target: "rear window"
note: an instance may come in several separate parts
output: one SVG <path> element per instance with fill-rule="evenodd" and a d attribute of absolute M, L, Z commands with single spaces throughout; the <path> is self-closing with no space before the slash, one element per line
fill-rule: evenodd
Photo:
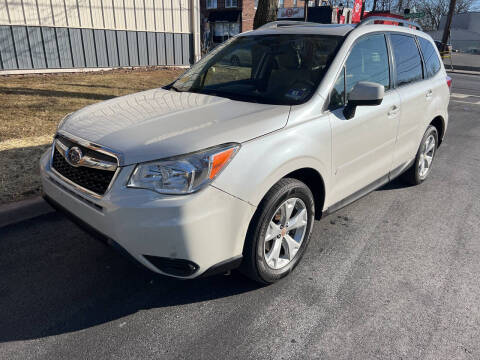
<path fill-rule="evenodd" d="M 418 37 L 419 42 L 422 52 L 425 64 L 426 70 L 426 77 L 429 78 L 434 76 L 440 70 L 441 66 L 440 60 L 436 51 L 431 42 L 421 37 Z"/>
<path fill-rule="evenodd" d="M 397 85 L 399 86 L 415 82 L 421 80 L 423 71 L 421 58 L 415 39 L 411 36 L 395 34 L 391 34 L 391 40 L 393 49 L 397 79 Z"/>

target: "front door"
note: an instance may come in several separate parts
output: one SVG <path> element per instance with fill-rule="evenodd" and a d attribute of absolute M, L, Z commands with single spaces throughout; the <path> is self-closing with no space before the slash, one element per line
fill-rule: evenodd
<path fill-rule="evenodd" d="M 340 74 L 332 91 L 330 106 L 331 112 L 330 119 L 332 130 L 332 147 L 333 202 L 337 202 L 349 196 L 388 174 L 391 169 L 395 146 L 398 122 L 400 111 L 400 98 L 398 94 L 391 86 L 389 60 L 385 36 L 384 34 L 370 34 L 361 38 L 354 44 L 343 70 Z M 380 84 L 385 87 L 385 95 L 381 104 L 374 106 L 357 106 L 355 117 L 347 120 L 343 114 L 343 110 L 348 98 L 348 94 L 359 81 L 368 81 Z"/>

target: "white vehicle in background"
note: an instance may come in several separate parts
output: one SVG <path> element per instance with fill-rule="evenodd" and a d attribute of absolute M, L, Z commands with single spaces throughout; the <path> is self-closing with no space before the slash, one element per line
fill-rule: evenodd
<path fill-rule="evenodd" d="M 257 30 L 238 35 L 215 49 L 169 86 L 117 98 L 89 106 L 66 117 L 59 126 L 52 148 L 41 158 L 41 172 L 45 199 L 131 255 L 134 259 L 155 272 L 180 278 L 191 278 L 225 271 L 237 267 L 257 282 L 272 283 L 286 275 L 298 264 L 308 245 L 314 220 L 339 209 L 400 175 L 413 184 L 419 184 L 427 178 L 447 127 L 450 80 L 447 76 L 434 41 L 414 24 L 400 21 L 400 26 L 372 24 L 378 18 L 370 17 L 358 26 L 281 22 L 271 23 Z"/>

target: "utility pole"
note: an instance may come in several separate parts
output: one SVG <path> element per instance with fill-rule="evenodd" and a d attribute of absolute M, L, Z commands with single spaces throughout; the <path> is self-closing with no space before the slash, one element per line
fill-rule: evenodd
<path fill-rule="evenodd" d="M 446 51 L 447 47 L 448 38 L 450 33 L 450 29 L 453 16 L 455 10 L 456 0 L 450 0 L 450 3 L 449 10 L 444 28 L 442 40 L 442 52 Z"/>
<path fill-rule="evenodd" d="M 308 20 L 308 0 L 304 0 L 304 21 L 307 22 Z"/>

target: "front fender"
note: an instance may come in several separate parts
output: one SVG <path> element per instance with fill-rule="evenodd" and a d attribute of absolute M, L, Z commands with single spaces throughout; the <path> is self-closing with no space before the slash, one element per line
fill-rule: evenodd
<path fill-rule="evenodd" d="M 214 186 L 256 206 L 258 205 L 265 195 L 274 184 L 291 172 L 304 168 L 311 168 L 317 171 L 323 179 L 325 188 L 325 205 L 328 204 L 328 197 L 330 185 L 331 163 L 331 137 L 330 126 L 328 117 L 321 117 L 296 126 L 288 127 L 242 144 L 242 148 L 228 166 L 214 182 Z"/>

